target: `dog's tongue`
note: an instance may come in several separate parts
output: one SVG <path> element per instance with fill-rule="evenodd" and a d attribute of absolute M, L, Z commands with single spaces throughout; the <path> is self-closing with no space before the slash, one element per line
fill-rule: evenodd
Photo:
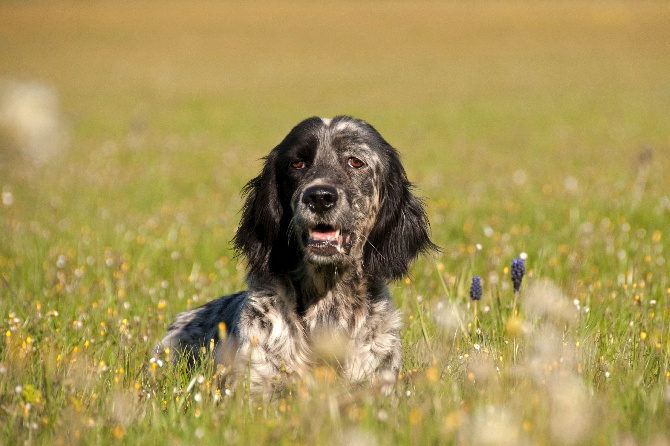
<path fill-rule="evenodd" d="M 325 229 L 313 229 L 310 234 L 311 238 L 316 241 L 322 241 L 324 242 L 333 240 L 339 237 L 339 231 L 335 230 Z"/>

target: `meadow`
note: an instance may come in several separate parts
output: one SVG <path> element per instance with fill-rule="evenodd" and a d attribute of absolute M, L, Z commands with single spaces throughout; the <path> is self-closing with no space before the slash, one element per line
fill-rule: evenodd
<path fill-rule="evenodd" d="M 317 1 L 60 1 L 0 2 L 0 444 L 449 444 L 670 444 L 670 211 L 670 9 L 667 2 L 571 1 L 376 1 L 328 3 Z M 389 286 L 403 317 L 403 370 L 391 396 L 342 382 L 324 362 L 309 380 L 268 401 L 256 398 L 243 385 L 231 392 L 217 387 L 208 361 L 194 370 L 149 360 L 151 351 L 177 313 L 244 287 L 244 265 L 229 246 L 239 217 L 241 187 L 259 171 L 263 158 L 303 117 L 348 114 L 368 120 L 401 153 L 409 176 L 426 202 L 434 239 L 442 253 L 417 260 L 410 276 Z M 18 130 L 7 98 L 18 90 L 41 93 L 53 119 L 35 145 Z M 519 255 L 525 258 L 526 274 L 518 294 L 511 288 L 510 265 Z M 475 307 L 468 293 L 474 275 L 483 278 L 483 296 Z"/>

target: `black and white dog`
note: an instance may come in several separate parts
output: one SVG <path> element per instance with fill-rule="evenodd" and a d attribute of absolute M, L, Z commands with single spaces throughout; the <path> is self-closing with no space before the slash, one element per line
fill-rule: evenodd
<path fill-rule="evenodd" d="M 248 372 L 252 390 L 266 393 L 282 386 L 290 374 L 306 377 L 315 360 L 314 341 L 320 333 L 338 334 L 346 343 L 345 356 L 339 364 L 341 375 L 353 382 L 372 380 L 390 386 L 400 370 L 402 357 L 399 333 L 401 318 L 388 293 L 386 283 L 406 275 L 410 263 L 420 253 L 438 249 L 429 239 L 427 218 L 420 199 L 414 195 L 398 154 L 370 124 L 347 116 L 339 116 L 332 119 L 310 118 L 298 124 L 266 158 L 262 172 L 243 189 L 246 196 L 240 225 L 233 239 L 236 250 L 248 260 L 247 290 L 217 299 L 201 307 L 180 313 L 159 346 L 169 350 L 174 358 L 185 353 L 193 354 L 213 340 L 216 344 L 216 361 L 235 378 Z"/>

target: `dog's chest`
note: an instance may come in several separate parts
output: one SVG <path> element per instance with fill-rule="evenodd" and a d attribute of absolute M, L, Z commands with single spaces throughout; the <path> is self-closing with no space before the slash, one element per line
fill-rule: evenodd
<path fill-rule="evenodd" d="M 366 299 L 350 294 L 344 294 L 333 291 L 328 291 L 325 296 L 314 303 L 309 307 L 302 318 L 301 317 L 307 338 L 326 332 L 336 332 L 349 338 L 356 337 L 364 321 L 368 314 L 368 308 L 366 304 Z"/>

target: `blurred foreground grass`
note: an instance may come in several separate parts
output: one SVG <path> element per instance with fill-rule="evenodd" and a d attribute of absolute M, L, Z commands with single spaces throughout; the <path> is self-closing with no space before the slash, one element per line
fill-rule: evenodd
<path fill-rule="evenodd" d="M 669 232 L 670 224 L 670 10 L 665 2 L 341 2 L 62 2 L 0 3 L 0 87 L 7 91 L 18 83 L 48 86 L 60 102 L 59 125 L 67 134 L 66 150 L 37 166 L 21 155 L 22 145 L 6 124 L 0 131 L 0 330 L 0 444 L 39 443 L 268 443 L 657 444 L 670 442 Z M 370 389 L 350 389 L 319 369 L 314 388 L 297 383 L 292 392 L 269 402 L 249 400 L 244 388 L 231 396 L 217 392 L 209 370 L 171 370 L 154 362 L 145 370 L 150 351 L 176 313 L 243 287 L 244 269 L 233 256 L 228 243 L 237 224 L 240 187 L 260 169 L 260 159 L 303 117 L 344 113 L 367 119 L 402 153 L 409 174 L 427 200 L 435 241 L 444 248 L 440 257 L 418 260 L 410 278 L 391 287 L 404 316 L 405 367 L 393 398 L 383 398 Z M 527 253 L 528 274 L 519 296 L 512 295 L 508 265 L 521 252 Z M 484 293 L 476 323 L 467 288 L 473 274 L 484 277 Z"/>

